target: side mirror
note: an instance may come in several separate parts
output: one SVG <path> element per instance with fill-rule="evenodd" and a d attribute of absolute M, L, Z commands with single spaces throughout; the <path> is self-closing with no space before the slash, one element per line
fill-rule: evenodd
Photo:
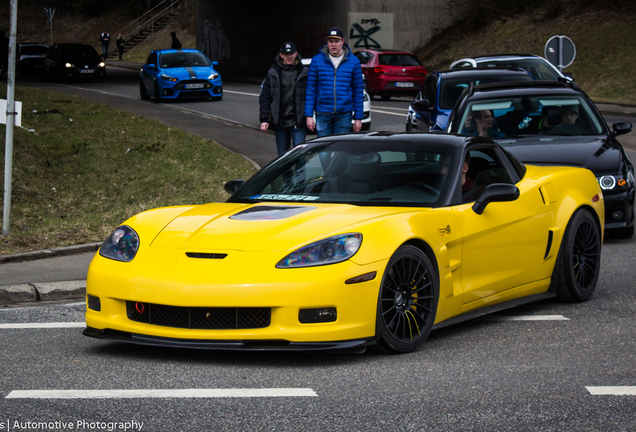
<path fill-rule="evenodd" d="M 243 185 L 246 181 L 242 179 L 235 179 L 228 182 L 224 185 L 224 190 L 231 195 L 238 191 Z"/>
<path fill-rule="evenodd" d="M 632 124 L 628 122 L 621 121 L 613 124 L 613 132 L 614 136 L 616 136 L 624 134 L 631 132 L 632 128 Z"/>
<path fill-rule="evenodd" d="M 414 102 L 413 105 L 414 108 L 420 111 L 424 111 L 431 110 L 432 108 L 430 103 L 429 100 L 425 99 L 421 99 L 421 100 Z"/>
<path fill-rule="evenodd" d="M 475 213 L 481 215 L 484 211 L 487 205 L 492 202 L 507 202 L 516 200 L 519 196 L 519 190 L 514 184 L 495 183 L 487 186 L 482 192 L 478 199 L 474 204 L 472 208 Z"/>
<path fill-rule="evenodd" d="M 156 70 L 154 71 L 158 70 L 157 66 L 154 64 L 149 64 L 145 67 L 147 67 L 147 69 L 152 70 Z"/>
<path fill-rule="evenodd" d="M 212 66 L 216 68 L 217 66 L 218 68 L 218 63 L 217 61 L 213 61 L 212 64 Z"/>

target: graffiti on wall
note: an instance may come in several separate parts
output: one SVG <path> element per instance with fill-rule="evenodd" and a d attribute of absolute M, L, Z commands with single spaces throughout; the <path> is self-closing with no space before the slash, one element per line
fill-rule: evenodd
<path fill-rule="evenodd" d="M 203 35 L 202 50 L 208 57 L 211 61 L 218 61 L 224 59 L 230 59 L 230 47 L 229 40 L 223 31 L 223 27 L 218 20 L 213 23 L 207 20 L 205 20 L 203 28 Z"/>
<path fill-rule="evenodd" d="M 348 43 L 353 50 L 364 48 L 370 49 L 393 48 L 393 13 L 349 13 L 349 26 Z"/>

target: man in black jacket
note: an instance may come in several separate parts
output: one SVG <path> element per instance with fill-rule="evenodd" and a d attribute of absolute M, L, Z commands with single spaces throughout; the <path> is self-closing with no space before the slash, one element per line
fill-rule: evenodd
<path fill-rule="evenodd" d="M 103 57 L 103 59 L 105 62 L 108 56 L 109 52 L 109 50 L 110 34 L 105 30 L 101 33 L 100 37 L 100 41 L 102 45 Z"/>
<path fill-rule="evenodd" d="M 259 98 L 261 130 L 266 131 L 271 127 L 275 132 L 277 151 L 279 156 L 291 148 L 305 141 L 306 133 L 306 125 L 304 111 L 307 70 L 303 64 L 295 46 L 292 42 L 285 42 L 281 47 L 273 65 L 268 72 L 263 82 Z"/>

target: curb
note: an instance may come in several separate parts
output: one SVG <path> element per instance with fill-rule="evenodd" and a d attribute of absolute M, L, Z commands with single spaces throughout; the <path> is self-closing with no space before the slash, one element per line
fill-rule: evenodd
<path fill-rule="evenodd" d="M 0 306 L 4 306 L 13 304 L 76 299 L 81 299 L 85 298 L 86 292 L 86 280 L 74 281 L 53 282 L 24 284 L 0 287 Z"/>
<path fill-rule="evenodd" d="M 102 242 L 94 243 L 49 249 L 22 253 L 0 256 L 0 264 L 24 261 L 29 261 L 47 258 L 72 255 L 95 251 L 97 251 L 102 244 Z"/>

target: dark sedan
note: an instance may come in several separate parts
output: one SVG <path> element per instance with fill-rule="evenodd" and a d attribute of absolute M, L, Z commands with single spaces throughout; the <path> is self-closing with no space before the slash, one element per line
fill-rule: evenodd
<path fill-rule="evenodd" d="M 425 131 L 444 130 L 451 112 L 461 94 L 471 83 L 475 85 L 493 82 L 532 81 L 533 77 L 525 70 L 518 68 L 482 68 L 478 69 L 464 69 L 440 71 L 435 71 L 428 75 L 421 90 L 409 106 L 406 122 L 406 131 Z"/>
<path fill-rule="evenodd" d="M 618 122 L 610 129 L 593 103 L 582 90 L 572 83 L 546 82 L 485 84 L 466 90 L 451 115 L 446 131 L 452 133 L 459 133 L 491 137 L 526 164 L 541 165 L 565 165 L 586 167 L 594 172 L 603 191 L 605 202 L 605 229 L 612 235 L 622 238 L 631 238 L 634 232 L 634 207 L 635 189 L 634 168 L 616 137 L 632 131 L 632 125 L 627 122 Z M 542 199 L 552 199 L 549 190 Z"/>
<path fill-rule="evenodd" d="M 102 82 L 105 77 L 105 64 L 100 56 L 92 46 L 83 44 L 73 43 L 61 43 L 52 45 L 44 61 L 45 70 L 45 74 L 48 79 L 64 80 L 77 79 L 97 79 Z"/>
<path fill-rule="evenodd" d="M 40 74 L 44 73 L 44 61 L 49 49 L 48 45 L 33 43 L 21 43 L 17 45 L 17 66 L 16 70 L 18 74 Z"/>

